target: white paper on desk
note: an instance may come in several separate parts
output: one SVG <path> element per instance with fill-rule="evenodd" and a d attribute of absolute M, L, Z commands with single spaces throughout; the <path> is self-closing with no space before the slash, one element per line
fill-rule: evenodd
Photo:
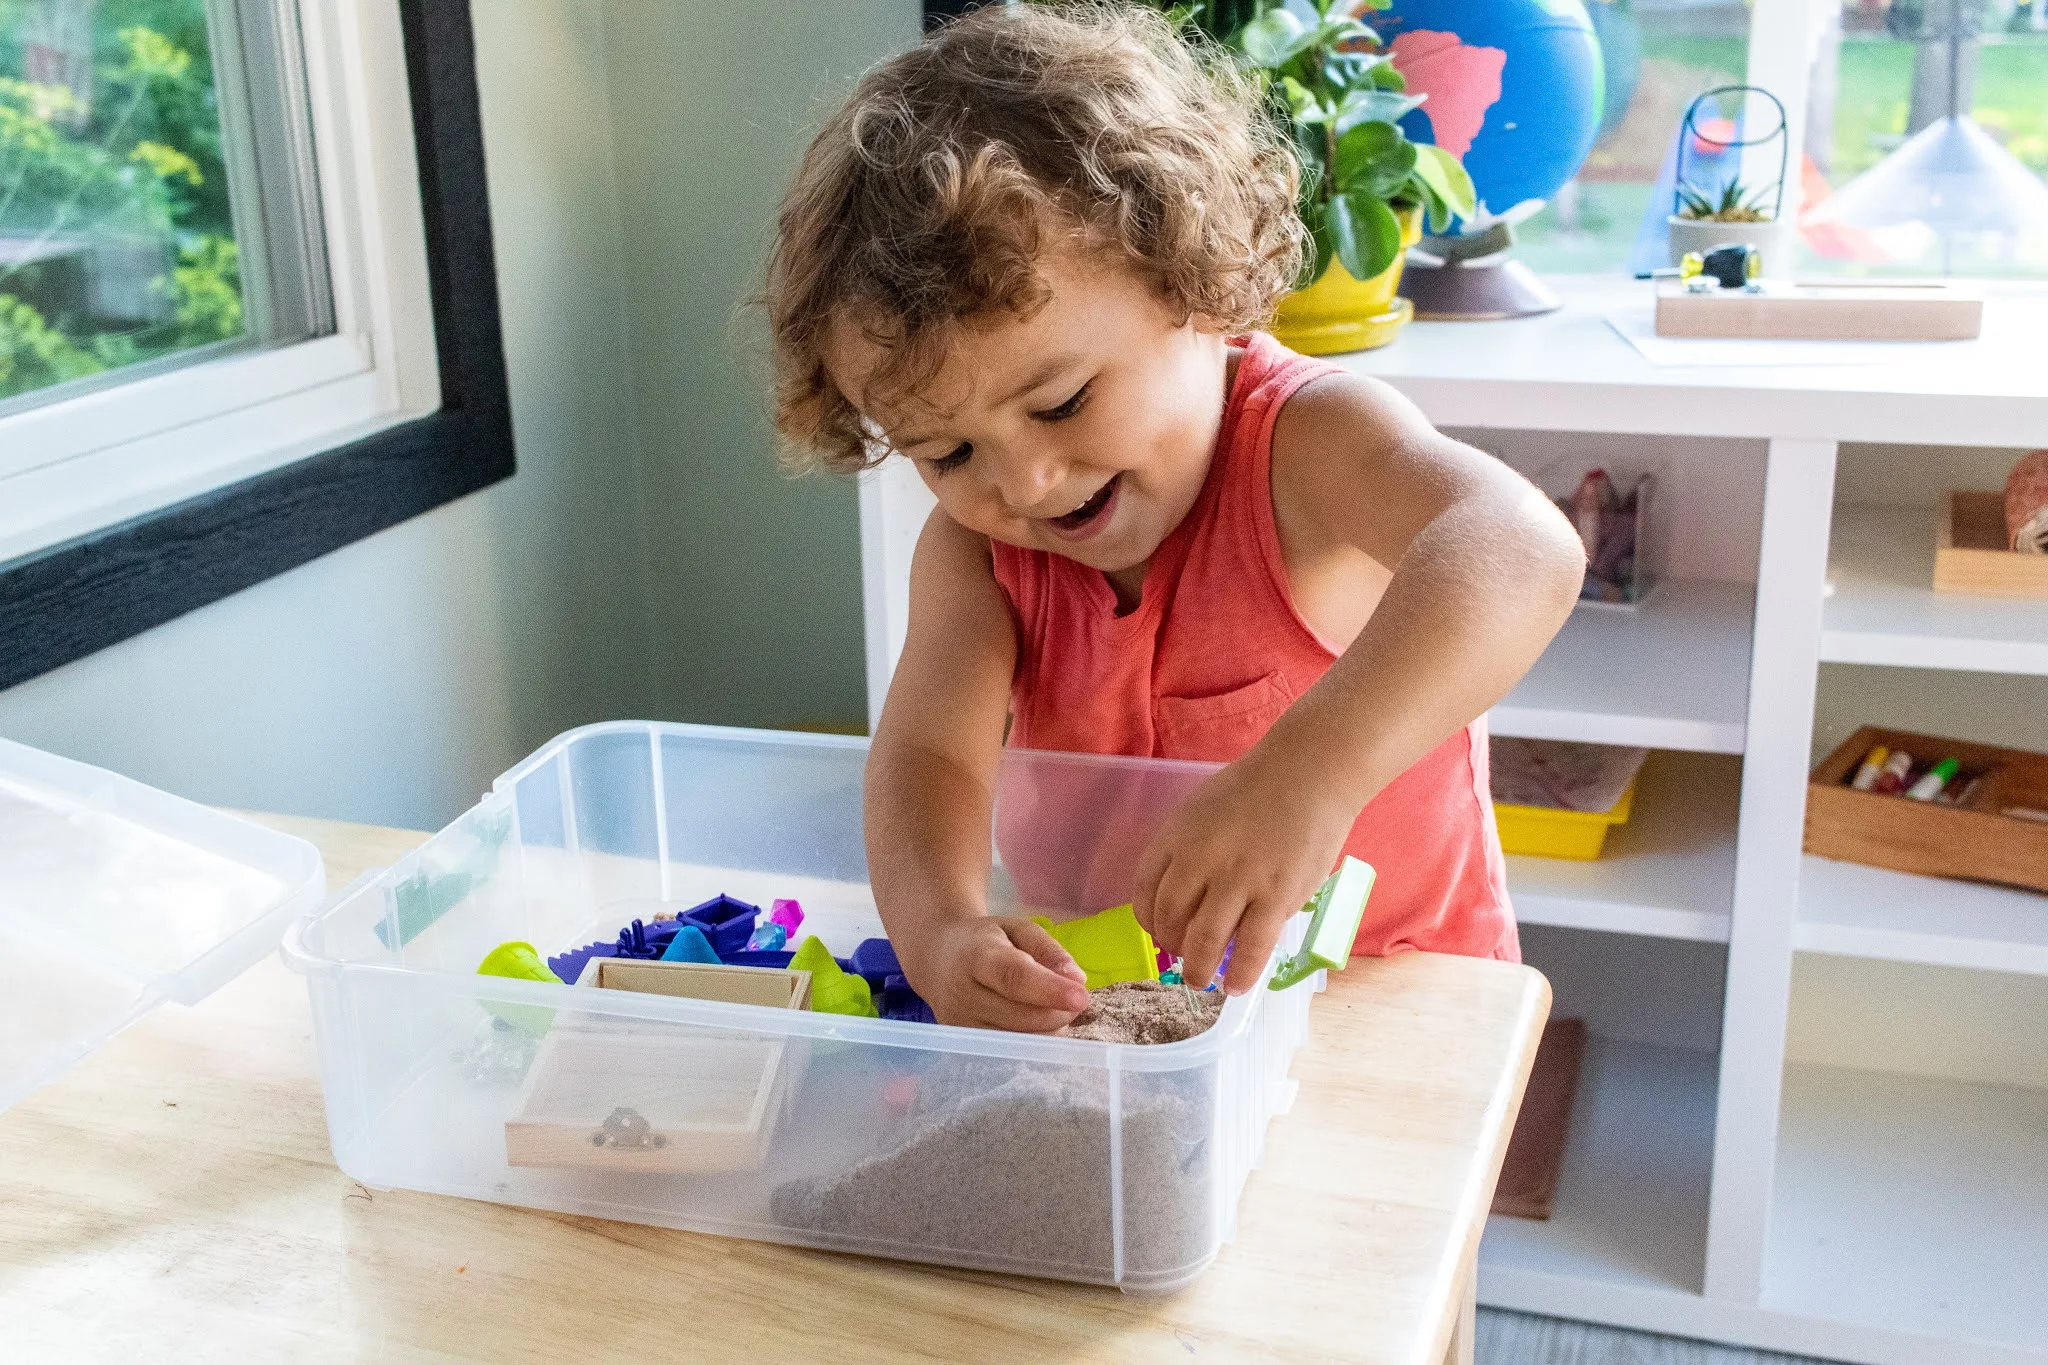
<path fill-rule="evenodd" d="M 1617 309 L 1606 314 L 1607 323 L 1652 364 L 1669 367 L 1880 366 L 1948 358 L 1976 344 L 1970 341 L 1829 341 L 1739 338 L 1731 339 L 1669 338 L 1656 335 L 1654 328 L 1654 303 L 1635 308 Z"/>

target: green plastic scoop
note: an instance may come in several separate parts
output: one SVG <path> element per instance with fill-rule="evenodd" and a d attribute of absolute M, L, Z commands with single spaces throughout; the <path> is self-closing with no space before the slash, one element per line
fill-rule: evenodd
<path fill-rule="evenodd" d="M 1341 970 L 1348 962 L 1366 902 L 1376 877 L 1374 867 L 1347 855 L 1304 908 L 1312 916 L 1300 950 L 1279 963 L 1270 982 L 1270 990 L 1282 990 L 1292 987 L 1321 970 Z"/>

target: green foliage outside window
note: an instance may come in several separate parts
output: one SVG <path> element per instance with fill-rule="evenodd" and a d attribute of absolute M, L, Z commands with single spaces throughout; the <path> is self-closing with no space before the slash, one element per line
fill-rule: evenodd
<path fill-rule="evenodd" d="M 245 314 L 203 0 L 0 0 L 0 311 L 0 399 L 241 334 Z M 64 18 L 89 22 L 91 53 L 51 54 L 46 35 Z"/>

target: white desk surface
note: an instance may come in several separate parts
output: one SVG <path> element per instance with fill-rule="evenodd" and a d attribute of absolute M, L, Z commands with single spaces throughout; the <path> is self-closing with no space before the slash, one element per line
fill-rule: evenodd
<path fill-rule="evenodd" d="M 2016 285 L 1987 296 L 1983 334 L 1975 341 L 1909 344 L 1872 342 L 1872 361 L 1859 365 L 1660 366 L 1644 358 L 1606 319 L 1613 311 L 1650 309 L 1652 284 L 1619 278 L 1563 277 L 1550 280 L 1566 299 L 1562 310 L 1533 318 L 1479 322 L 1415 322 L 1388 347 L 1333 358 L 1348 369 L 1387 380 L 1419 403 L 1430 420 L 1442 426 L 2019 447 L 2048 444 L 2048 289 Z"/>

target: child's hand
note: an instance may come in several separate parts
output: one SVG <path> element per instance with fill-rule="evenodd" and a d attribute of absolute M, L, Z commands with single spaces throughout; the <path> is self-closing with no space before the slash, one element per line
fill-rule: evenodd
<path fill-rule="evenodd" d="M 1266 759 L 1256 750 L 1207 779 L 1164 824 L 1140 860 L 1134 911 L 1158 944 L 1183 957 L 1183 980 L 1197 989 L 1209 985 L 1228 944 L 1236 940 L 1223 986 L 1228 994 L 1242 994 L 1255 986 L 1289 918 L 1300 911 L 1334 867 L 1358 812 L 1301 778 L 1297 769 Z"/>
<path fill-rule="evenodd" d="M 912 984 L 931 1007 L 940 1023 L 1042 1033 L 1050 1032 L 1071 1022 L 1090 1002 L 1083 971 L 1049 933 L 1028 919 L 1014 916 L 979 916 L 945 923 L 920 959 Z"/>

